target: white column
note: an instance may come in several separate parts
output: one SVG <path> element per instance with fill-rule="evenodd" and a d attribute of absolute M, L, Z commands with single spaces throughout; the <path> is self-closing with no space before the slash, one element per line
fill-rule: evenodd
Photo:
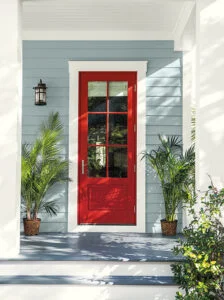
<path fill-rule="evenodd" d="M 192 49 L 188 51 L 183 53 L 183 107 L 182 111 L 183 115 L 183 150 L 186 151 L 191 145 L 192 147 L 191 131 L 192 127 L 191 124 L 192 108 L 195 107 L 195 47 L 192 47 Z M 184 207 L 182 211 L 183 213 L 182 218 L 183 224 L 183 228 L 189 225 L 191 218 L 188 214 L 188 208 Z"/>
<path fill-rule="evenodd" d="M 21 113 L 22 99 L 21 95 L 22 83 L 22 62 L 21 55 L 22 51 L 21 34 L 21 0 L 2 0 L 0 3 L 0 21 L 1 19 L 0 34 L 1 45 L 0 50 L 0 257 L 16 255 L 19 251 L 19 243 L 20 231 L 19 227 L 20 223 L 20 174 L 21 164 L 20 160 L 21 136 Z"/>
<path fill-rule="evenodd" d="M 197 113 L 196 117 L 197 121 L 196 133 L 197 161 L 197 188 L 201 190 L 206 190 L 209 184 L 208 174 L 212 176 L 215 185 L 219 187 L 224 185 L 224 0 L 199 0 L 197 3 L 196 28 L 197 50 L 198 65 L 197 66 Z"/>
<path fill-rule="evenodd" d="M 192 145 L 191 132 L 191 127 L 192 108 L 195 107 L 195 65 L 196 61 L 195 40 L 195 7 L 191 6 L 191 12 L 188 20 L 180 38 L 176 40 L 179 45 L 179 50 L 177 47 L 177 50 L 183 51 L 183 83 L 182 94 L 183 102 L 182 106 L 183 122 L 182 121 L 183 127 L 182 131 L 183 139 L 183 150 L 185 151 Z M 189 225 L 191 218 L 188 214 L 188 208 L 184 206 L 183 211 L 182 219 L 183 223 L 183 228 Z"/>
<path fill-rule="evenodd" d="M 185 152 L 192 144 L 191 134 L 192 128 L 191 122 L 192 114 L 192 110 L 195 106 L 195 100 L 196 102 L 195 95 L 195 45 L 190 51 L 184 52 L 183 53 L 183 106 L 182 110 L 183 118 L 183 148 Z"/>
<path fill-rule="evenodd" d="M 224 34 L 224 4 L 223 0 L 198 0 L 197 4 L 196 23 L 197 59 L 196 106 L 196 118 L 197 122 L 196 131 L 196 184 L 198 189 L 202 191 L 206 190 L 210 182 L 208 174 L 212 177 L 214 185 L 219 188 L 224 186 Z M 224 224 L 224 216 L 222 220 Z"/>

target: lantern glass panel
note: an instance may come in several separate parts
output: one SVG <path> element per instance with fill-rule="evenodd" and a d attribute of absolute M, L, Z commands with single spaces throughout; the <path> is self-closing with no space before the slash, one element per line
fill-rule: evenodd
<path fill-rule="evenodd" d="M 37 89 L 35 92 L 36 105 L 37 103 L 38 105 L 39 99 L 39 94 Z"/>
<path fill-rule="evenodd" d="M 35 104 L 38 105 L 46 105 L 46 85 L 42 83 L 41 79 L 40 82 L 38 85 L 39 86 L 34 87 L 35 93 Z"/>
<path fill-rule="evenodd" d="M 43 102 L 44 102 L 45 98 L 44 96 L 46 95 L 44 93 L 40 91 L 40 101 Z"/>

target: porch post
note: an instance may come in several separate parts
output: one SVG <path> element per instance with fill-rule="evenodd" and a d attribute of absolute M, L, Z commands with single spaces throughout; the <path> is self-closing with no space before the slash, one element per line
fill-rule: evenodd
<path fill-rule="evenodd" d="M 195 46 L 192 46 L 192 49 L 183 53 L 183 105 L 182 109 L 183 117 L 183 148 L 184 152 L 191 146 L 193 142 L 191 136 L 191 126 L 192 110 L 195 106 L 195 91 L 194 87 L 196 78 L 195 77 Z M 184 207 L 182 211 L 182 220 L 183 228 L 189 225 L 191 218 L 188 212 L 188 207 Z"/>
<path fill-rule="evenodd" d="M 196 180 L 197 188 L 202 191 L 206 190 L 210 182 L 207 174 L 211 175 L 215 185 L 219 187 L 224 186 L 224 39 L 223 35 L 224 29 L 224 5 L 223 0 L 198 0 L 196 10 L 196 28 L 197 54 L 196 108 L 196 118 L 197 122 L 196 131 Z"/>
<path fill-rule="evenodd" d="M 0 21 L 1 19 L 0 36 L 1 43 L 0 52 L 0 257 L 17 255 L 19 251 L 20 221 L 20 174 L 21 164 L 20 159 L 21 137 L 21 111 L 22 99 L 21 95 L 22 79 L 22 61 L 21 56 L 22 52 L 21 33 L 21 0 L 4 0 L 0 2 Z"/>

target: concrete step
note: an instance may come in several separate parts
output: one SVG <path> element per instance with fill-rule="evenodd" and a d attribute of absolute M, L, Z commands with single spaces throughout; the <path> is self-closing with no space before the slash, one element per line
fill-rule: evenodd
<path fill-rule="evenodd" d="M 177 287 L 172 285 L 111 285 L 107 284 L 95 285 L 78 285 L 70 284 L 50 285 L 46 284 L 42 285 L 34 284 L 0 284 L 0 299 L 5 300 L 23 300 L 27 299 L 38 300 L 99 300 L 174 300 L 177 289 Z"/>
<path fill-rule="evenodd" d="M 7 300 L 23 300 L 29 298 L 33 300 L 72 300 L 76 299 L 85 300 L 171 300 L 175 299 L 175 295 L 178 288 L 174 283 L 170 266 L 172 262 L 157 262 L 103 261 L 42 261 L 2 260 L 0 263 L 0 299 Z"/>
<path fill-rule="evenodd" d="M 28 285 L 26 284 L 55 285 L 96 285 L 94 286 L 103 285 L 121 285 L 125 286 L 129 285 L 142 286 L 164 286 L 164 285 L 168 286 L 175 285 L 174 280 L 173 282 L 173 277 L 169 276 L 112 276 L 104 277 L 96 276 L 92 277 L 68 276 L 62 275 L 64 276 L 58 276 L 60 275 L 55 276 L 43 275 L 39 276 L 31 275 L 18 275 L 16 276 L 0 276 L 0 284 L 9 284 L 14 285 L 23 284 Z"/>
<path fill-rule="evenodd" d="M 0 276 L 23 276 L 27 275 L 32 276 L 73 276 L 90 277 L 99 276 L 101 277 L 114 276 L 172 276 L 171 266 L 171 262 L 134 262 L 126 261 L 128 262 L 120 261 L 19 261 L 5 260 L 0 262 Z"/>
<path fill-rule="evenodd" d="M 173 300 L 178 289 L 174 284 L 171 264 L 184 259 L 174 255 L 171 250 L 176 244 L 177 238 L 167 238 L 145 234 L 106 234 L 102 233 L 68 234 L 51 233 L 32 237 L 21 237 L 21 252 L 15 257 L 0 259 L 0 300 L 22 300 L 30 298 L 34 300 L 119 300 Z"/>

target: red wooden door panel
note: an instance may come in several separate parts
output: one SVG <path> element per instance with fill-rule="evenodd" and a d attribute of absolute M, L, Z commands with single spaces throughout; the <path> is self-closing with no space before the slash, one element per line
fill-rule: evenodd
<path fill-rule="evenodd" d="M 80 72 L 79 79 L 79 86 L 80 90 L 79 99 L 79 129 L 78 172 L 78 224 L 132 225 L 136 225 L 136 173 L 135 169 L 136 161 L 136 82 L 137 76 L 136 72 Z"/>

